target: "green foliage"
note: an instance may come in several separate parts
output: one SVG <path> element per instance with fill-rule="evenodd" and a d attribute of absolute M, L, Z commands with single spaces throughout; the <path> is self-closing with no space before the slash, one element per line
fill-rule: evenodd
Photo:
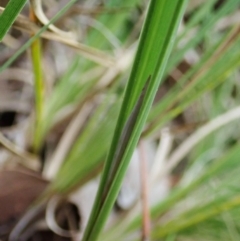
<path fill-rule="evenodd" d="M 70 61 L 67 70 L 59 79 L 48 97 L 43 104 L 42 116 L 38 126 L 38 134 L 35 140 L 39 149 L 54 126 L 63 120 L 70 109 L 69 116 L 79 112 L 86 104 L 93 103 L 93 109 L 83 124 L 76 139 L 68 151 L 63 163 L 49 186 L 47 194 L 56 194 L 67 195 L 101 173 L 100 183 L 91 216 L 84 234 L 83 241 L 107 240 L 133 240 L 141 227 L 141 215 L 134 213 L 127 214 L 103 233 L 102 230 L 115 202 L 133 152 L 140 138 L 152 137 L 155 145 L 160 139 L 154 135 L 164 127 L 181 126 L 181 119 L 186 125 L 194 123 L 197 127 L 205 122 L 210 123 L 225 114 L 230 114 L 229 108 L 238 111 L 240 91 L 239 78 L 240 55 L 239 51 L 240 43 L 239 25 L 231 23 L 227 26 L 219 30 L 219 21 L 228 19 L 240 6 L 239 0 L 223 1 L 220 5 L 218 0 L 205 1 L 201 4 L 186 10 L 186 19 L 182 23 L 183 30 L 176 34 L 187 4 L 187 0 L 170 1 L 166 0 L 151 0 L 148 7 L 139 39 L 133 43 L 131 37 L 139 34 L 134 22 L 142 18 L 136 9 L 146 5 L 141 0 L 128 1 L 110 0 L 105 2 L 104 8 L 125 8 L 129 10 L 114 14 L 100 13 L 95 20 L 106 29 L 117 42 L 117 47 L 100 29 L 89 28 L 83 42 L 92 47 L 103 50 L 114 57 L 114 65 L 108 68 L 96 64 L 77 55 Z M 209 131 L 181 160 L 185 165 L 178 183 L 169 189 L 169 193 L 164 199 L 149 207 L 152 220 L 151 240 L 173 240 L 177 241 L 194 240 L 239 240 L 239 213 L 240 209 L 239 184 L 240 127 L 237 121 L 238 113 L 218 128 Z M 4 70 L 44 32 L 48 27 L 65 13 L 76 1 L 72 0 L 46 25 L 1 66 L 0 72 Z M 9 7 L 15 1 L 10 1 L 0 20 L 7 19 L 0 36 L 5 34 L 23 6 L 26 1 L 18 1 L 18 8 Z M 117 69 L 119 53 L 129 50 L 137 41 L 138 45 L 132 68 L 129 64 L 125 71 Z M 175 142 L 167 161 L 176 150 L 175 144 L 181 146 L 187 139 L 189 133 L 179 136 L 173 132 Z M 188 57 L 192 50 L 197 56 L 197 61 L 188 61 Z M 101 80 L 111 76 L 108 83 L 104 85 Z M 189 64 L 186 70 L 180 66 L 185 63 Z M 165 92 L 159 98 L 155 98 L 161 91 Z M 11 15 L 3 15 L 11 10 Z M 198 132 L 192 129 L 191 134 Z"/>
<path fill-rule="evenodd" d="M 151 106 L 158 87 L 171 50 L 176 31 L 182 16 L 186 1 L 179 1 L 171 4 L 167 1 L 157 1 L 153 0 L 150 4 L 147 16 L 141 36 L 139 45 L 125 94 L 117 125 L 108 157 L 106 162 L 96 200 L 84 236 L 83 240 L 96 240 L 116 199 L 118 193 L 125 173 L 133 151 L 136 146 Z M 124 131 L 130 132 L 125 126 L 127 122 L 131 118 L 131 114 L 136 114 L 132 109 L 144 85 L 146 94 L 144 94 L 141 106 L 134 122 L 131 127 L 131 131 L 127 140 L 122 144 L 126 146 L 122 151 L 122 158 L 119 163 L 115 163 L 115 156 Z M 116 172 L 112 172 L 116 167 Z"/>
<path fill-rule="evenodd" d="M 10 0 L 7 5 L 4 11 L 0 16 L 0 41 L 2 40 L 5 35 L 11 27 L 14 21 L 26 3 L 26 0 Z"/>

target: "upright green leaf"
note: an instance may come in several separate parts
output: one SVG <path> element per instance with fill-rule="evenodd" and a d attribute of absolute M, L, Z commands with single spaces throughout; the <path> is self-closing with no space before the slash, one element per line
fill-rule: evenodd
<path fill-rule="evenodd" d="M 98 192 L 88 225 L 85 231 L 83 241 L 95 241 L 98 237 L 117 196 L 125 173 L 132 154 L 136 146 L 140 136 L 157 90 L 159 85 L 168 59 L 172 48 L 177 28 L 182 17 L 184 9 L 187 1 L 183 0 L 170 2 L 166 0 L 161 1 L 155 0 L 151 0 L 147 16 L 141 36 L 139 45 L 124 98 L 117 125 L 108 157 L 106 163 Z M 146 93 L 141 106 L 127 143 L 124 143 L 125 147 L 122 151 L 122 159 L 119 164 L 110 184 L 108 182 L 113 167 L 116 153 L 119 148 L 118 146 L 125 126 L 131 115 L 133 108 L 136 104 L 144 85 L 149 78 L 151 76 Z M 108 190 L 104 189 L 108 184 Z"/>

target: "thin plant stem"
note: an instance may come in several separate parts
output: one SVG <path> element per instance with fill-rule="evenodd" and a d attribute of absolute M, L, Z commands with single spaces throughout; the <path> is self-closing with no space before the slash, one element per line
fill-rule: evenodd
<path fill-rule="evenodd" d="M 37 160 L 37 157 L 21 148 L 13 143 L 9 140 L 1 133 L 0 134 L 0 144 L 7 150 L 11 153 L 21 158 L 22 160 L 20 163 L 30 169 L 35 170 L 39 170 L 39 164 Z"/>
<path fill-rule="evenodd" d="M 150 234 L 151 230 L 149 206 L 149 201 L 148 178 L 147 161 L 146 157 L 146 153 L 144 143 L 141 139 L 139 146 L 140 152 L 140 166 L 141 182 L 141 186 L 142 206 L 142 241 L 150 241 Z"/>
<path fill-rule="evenodd" d="M 51 158 L 51 162 L 47 165 L 43 172 L 44 177 L 49 180 L 52 180 L 56 175 L 59 170 L 65 159 L 79 132 L 84 123 L 89 116 L 90 112 L 91 112 L 93 107 L 92 104 L 88 103 L 83 106 L 83 107 L 79 112 L 72 120 L 66 129 L 56 149 Z"/>
<path fill-rule="evenodd" d="M 39 150 L 40 146 L 40 138 L 41 134 L 40 125 L 42 119 L 43 109 L 44 92 L 43 75 L 42 71 L 41 54 L 41 42 L 40 38 L 38 38 L 32 43 L 31 48 L 32 66 L 33 64 L 34 80 L 35 100 L 35 123 L 33 141 L 33 150 L 36 154 Z M 33 10 L 34 9 L 30 7 L 30 12 L 29 17 L 33 22 L 37 22 L 37 19 Z"/>
<path fill-rule="evenodd" d="M 164 227 L 160 230 L 158 225 L 152 235 L 154 239 L 166 236 L 166 235 L 177 232 L 190 227 L 194 225 L 202 222 L 210 218 L 227 211 L 235 208 L 239 206 L 240 200 L 240 196 L 238 195 L 223 202 L 219 204 L 216 204 L 209 209 L 196 213 L 193 217 L 188 218 L 187 217 L 185 221 L 183 218 L 178 220 L 175 223 L 174 221 L 168 224 Z"/>

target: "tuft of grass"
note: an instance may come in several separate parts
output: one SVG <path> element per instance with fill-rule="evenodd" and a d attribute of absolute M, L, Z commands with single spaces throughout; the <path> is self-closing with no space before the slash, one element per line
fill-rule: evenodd
<path fill-rule="evenodd" d="M 32 60 L 35 79 L 36 119 L 36 127 L 34 145 L 35 150 L 39 150 L 48 137 L 49 133 L 53 134 L 63 123 L 69 125 L 63 133 L 53 156 L 47 156 L 43 176 L 49 167 L 58 166 L 49 176 L 52 180 L 44 195 L 47 199 L 55 195 L 67 196 L 100 174 L 100 182 L 91 215 L 84 233 L 83 241 L 135 240 L 141 228 L 141 215 L 132 209 L 104 231 L 103 229 L 117 197 L 134 150 L 136 149 L 140 138 L 144 138 L 154 147 L 160 148 L 164 144 L 163 127 L 167 129 L 174 141 L 174 146 L 165 146 L 157 181 L 177 177 L 178 182 L 169 188 L 169 193 L 165 198 L 150 205 L 152 224 L 151 240 L 165 239 L 178 241 L 193 240 L 222 240 L 238 240 L 239 236 L 239 161 L 239 125 L 236 121 L 240 114 L 239 109 L 240 86 L 239 80 L 240 55 L 239 50 L 240 42 L 239 25 L 231 22 L 230 16 L 235 14 L 240 5 L 239 1 L 233 0 L 223 1 L 220 5 L 218 0 L 203 1 L 199 6 L 195 1 L 180 0 L 176 1 L 151 0 L 146 9 L 146 1 L 136 0 L 130 2 L 126 0 L 114 0 L 104 1 L 104 6 L 93 11 L 96 15 L 84 16 L 84 21 L 76 20 L 87 24 L 80 44 L 86 47 L 84 52 L 73 52 L 74 57 L 68 60 L 67 68 L 56 79 L 49 96 L 43 98 L 43 78 L 41 70 L 44 47 L 40 49 L 41 34 L 53 23 L 70 10 L 76 0 L 72 0 L 34 35 L 13 55 L 0 67 L 0 72 L 9 67 L 18 56 L 30 47 L 32 51 Z M 0 17 L 6 23 L 0 32 L 4 35 L 16 18 L 25 1 L 11 2 Z M 103 56 L 113 56 L 111 60 L 114 64 L 99 64 L 99 59 L 104 62 Z M 63 148 L 63 156 L 57 160 L 62 143 L 69 141 Z M 69 130 L 75 131 L 74 138 L 67 139 Z M 91 53 L 91 58 L 85 59 L 88 49 Z M 228 25 L 220 27 L 222 20 L 227 21 Z M 54 40 L 58 41 L 58 34 L 54 32 Z M 195 61 L 189 60 L 189 56 L 196 56 Z M 177 32 L 180 22 L 183 29 Z M 73 12 L 85 10 L 76 8 Z M 59 43 L 68 45 L 61 39 Z M 159 183 L 151 183 L 151 188 Z M 7 16 L 9 10 L 12 15 Z M 110 10 L 115 10 L 113 15 Z"/>

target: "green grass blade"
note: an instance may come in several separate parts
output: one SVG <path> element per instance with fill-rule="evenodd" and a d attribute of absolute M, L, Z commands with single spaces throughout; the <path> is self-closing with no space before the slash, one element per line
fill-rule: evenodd
<path fill-rule="evenodd" d="M 207 33 L 207 32 L 211 30 L 218 20 L 222 18 L 224 16 L 230 13 L 240 6 L 240 5 L 239 1 L 233 0 L 229 0 L 224 3 L 217 11 L 208 18 L 206 18 L 204 23 L 202 27 L 201 26 L 201 31 L 198 31 L 198 34 L 197 34 L 186 43 L 183 48 L 179 49 L 170 59 L 169 63 L 166 69 L 166 73 L 169 73 L 176 65 L 180 63 L 180 62 L 183 58 L 185 54 L 188 50 L 193 48 L 197 46 L 201 41 Z"/>
<path fill-rule="evenodd" d="M 175 46 L 178 46 L 179 42 L 185 37 L 189 30 L 198 24 L 205 19 L 207 13 L 211 10 L 213 5 L 218 1 L 216 0 L 209 0 L 204 4 L 200 5 L 199 9 L 196 11 L 187 23 L 183 32 L 177 37 L 176 41 Z"/>
<path fill-rule="evenodd" d="M 215 88 L 215 87 L 223 82 L 239 65 L 239 54 L 237 50 L 239 47 L 239 28 L 237 27 L 232 30 L 218 43 L 211 49 L 205 53 L 199 63 L 192 67 L 164 97 L 159 103 L 154 106 L 149 116 L 149 120 L 150 124 L 143 135 L 149 135 L 165 124 L 176 116 L 181 112 L 195 100 L 205 92 Z M 221 52 L 222 58 L 218 57 Z"/>
<path fill-rule="evenodd" d="M 187 1 L 174 1 L 170 3 L 166 0 L 162 1 L 151 0 L 146 21 L 142 32 L 138 49 L 126 91 L 119 117 L 112 144 L 103 173 L 99 189 L 87 228 L 86 228 L 83 240 L 85 241 L 89 240 L 93 241 L 97 239 L 112 207 L 120 188 L 122 180 L 126 171 L 129 162 L 134 149 L 138 141 L 158 87 L 170 53 L 177 28 L 181 19 Z M 104 192 L 105 197 L 103 199 L 103 192 L 107 183 L 116 151 L 118 148 L 118 144 L 125 125 L 145 84 L 149 76 L 152 76 L 148 89 L 131 135 L 124 151 L 122 159 L 115 176 L 106 193 Z"/>
<path fill-rule="evenodd" d="M 24 6 L 26 4 L 27 0 L 10 0 L 7 5 L 3 13 L 1 14 L 0 19 L 0 40 L 1 42 L 3 38 L 7 32 L 11 27 L 14 21 Z"/>
<path fill-rule="evenodd" d="M 35 127 L 33 141 L 33 149 L 35 153 L 38 153 L 40 147 L 40 143 L 38 141 L 41 134 L 40 133 L 40 124 L 42 120 L 43 111 L 44 95 L 44 86 L 42 68 L 42 64 L 41 59 L 42 61 L 41 50 L 41 43 L 40 39 L 36 39 L 38 40 L 34 41 L 31 47 L 32 61 L 34 75 L 34 79 L 35 99 Z"/>
<path fill-rule="evenodd" d="M 185 220 L 178 220 L 174 221 L 163 227 L 157 227 L 155 232 L 153 232 L 152 236 L 153 240 L 159 240 L 159 238 L 166 236 L 170 234 L 178 232 L 202 222 L 203 222 L 208 219 L 217 215 L 240 206 L 240 196 L 236 195 L 228 200 L 223 200 L 223 201 L 219 203 L 219 201 L 215 202 L 214 201 L 210 207 L 204 208 L 197 213 L 191 217 L 190 217 Z"/>
<path fill-rule="evenodd" d="M 75 187 L 80 185 L 86 180 L 86 176 L 96 168 L 103 164 L 103 160 L 109 146 L 114 128 L 116 124 L 116 116 L 119 112 L 120 103 L 117 102 L 107 108 L 107 110 L 105 106 L 103 110 L 100 106 L 101 111 L 97 110 L 94 112 L 99 112 L 92 117 L 89 121 L 88 125 L 80 136 L 67 157 L 62 167 L 56 177 L 50 188 L 55 192 L 64 194 L 70 191 Z M 104 115 L 104 118 L 99 118 L 100 115 Z M 72 167 L 76 167 L 73 169 Z"/>
<path fill-rule="evenodd" d="M 190 193 L 195 190 L 200 186 L 205 183 L 209 181 L 209 179 L 213 177 L 222 172 L 228 171 L 229 168 L 236 168 L 238 164 L 238 159 L 240 152 L 239 144 L 237 144 L 226 152 L 220 159 L 216 160 L 211 164 L 206 172 L 199 176 L 189 184 L 181 187 L 177 187 L 173 189 L 169 196 L 161 202 L 157 204 L 151 208 L 151 215 L 153 219 L 155 219 L 165 212 L 166 212 L 178 202 L 184 198 Z M 131 221 L 133 222 L 128 224 L 127 231 L 130 231 L 135 229 L 140 225 L 141 221 L 140 215 Z M 122 232 L 126 232 L 126 230 L 122 230 Z"/>

